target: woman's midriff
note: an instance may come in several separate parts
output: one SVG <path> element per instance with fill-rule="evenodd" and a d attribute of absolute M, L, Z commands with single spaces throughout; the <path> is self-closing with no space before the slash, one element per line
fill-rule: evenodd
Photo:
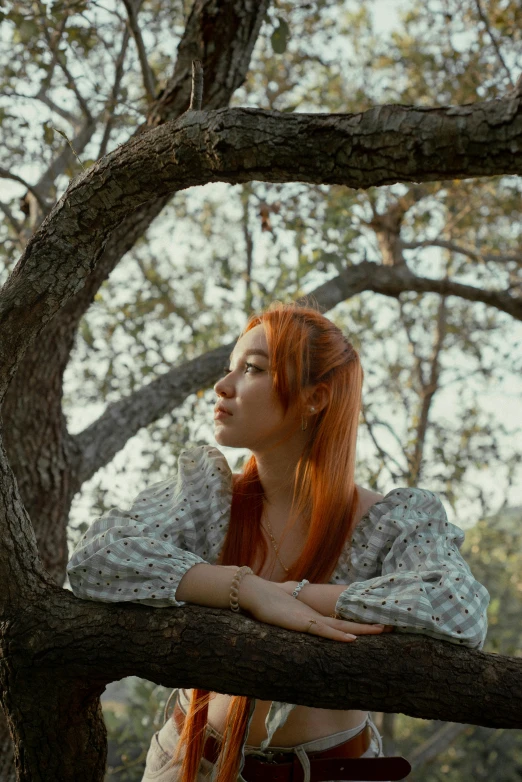
<path fill-rule="evenodd" d="M 338 732 L 356 727 L 365 721 L 367 712 L 357 710 L 343 711 L 312 708 L 297 705 L 290 714 L 285 724 L 275 732 L 271 742 L 272 746 L 291 746 L 321 738 Z M 259 746 L 267 735 L 265 724 L 265 720 L 270 708 L 271 701 L 257 701 L 247 738 L 246 743 L 252 746 Z M 227 712 L 231 697 L 217 693 L 209 703 L 208 722 L 216 731 L 222 734 L 224 730 Z M 191 690 L 185 690 L 186 694 L 190 698 Z"/>

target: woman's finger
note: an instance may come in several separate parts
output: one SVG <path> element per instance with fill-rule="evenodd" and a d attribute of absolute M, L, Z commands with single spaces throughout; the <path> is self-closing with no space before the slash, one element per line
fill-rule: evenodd
<path fill-rule="evenodd" d="M 345 641 L 352 642 L 356 640 L 357 636 L 353 634 L 344 632 L 332 627 L 328 624 L 326 622 L 317 620 L 312 623 L 311 624 L 309 619 L 307 626 L 303 628 L 303 632 L 309 634 L 327 638 L 334 640 Z"/>
<path fill-rule="evenodd" d="M 342 631 L 357 635 L 380 634 L 384 632 L 390 632 L 394 627 L 380 624 L 368 624 L 352 622 L 344 620 L 333 620 L 333 627 L 335 627 Z"/>

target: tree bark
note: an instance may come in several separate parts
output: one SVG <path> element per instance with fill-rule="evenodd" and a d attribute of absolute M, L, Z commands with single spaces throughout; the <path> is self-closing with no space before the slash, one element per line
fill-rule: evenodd
<path fill-rule="evenodd" d="M 122 604 L 106 605 L 81 601 L 59 588 L 50 586 L 45 596 L 26 605 L 24 612 L 10 617 L 1 644 L 0 671 L 4 708 L 17 741 L 16 762 L 19 782 L 45 780 L 102 780 L 105 762 L 105 736 L 98 700 L 107 682 L 132 674 L 169 686 L 198 687 L 231 694 L 246 694 L 264 700 L 276 700 L 327 709 L 376 709 L 425 718 L 509 728 L 522 728 L 522 718 L 518 705 L 522 696 L 522 661 L 473 651 L 416 635 L 388 635 L 381 637 L 361 637 L 352 645 L 339 644 L 261 624 L 245 616 L 238 617 L 222 611 L 191 606 L 173 609 L 154 609 Z M 325 687 L 324 670 L 335 686 Z M 201 643 L 201 628 L 205 626 L 205 643 Z M 31 669 L 30 678 L 22 674 Z"/>

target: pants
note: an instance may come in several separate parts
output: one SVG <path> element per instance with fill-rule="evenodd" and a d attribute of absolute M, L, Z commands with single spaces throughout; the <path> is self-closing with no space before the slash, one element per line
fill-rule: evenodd
<path fill-rule="evenodd" d="M 178 782 L 181 761 L 172 767 L 171 762 L 178 740 L 178 734 L 174 720 L 169 718 L 160 730 L 153 735 L 146 759 L 146 765 L 142 782 Z M 370 746 L 362 757 L 375 757 L 382 756 L 382 744 L 380 736 L 369 715 L 367 721 L 353 729 L 339 732 L 323 738 L 307 742 L 292 748 L 270 746 L 267 751 L 273 752 L 282 751 L 287 752 L 292 751 L 297 754 L 305 770 L 305 782 L 309 782 L 309 774 L 307 774 L 307 761 L 306 752 L 315 752 L 329 749 L 343 743 L 359 733 L 368 723 L 371 727 L 373 734 Z M 214 764 L 202 757 L 196 782 L 210 782 Z M 223 738 L 211 726 L 207 726 L 207 735 L 211 735 L 219 741 Z M 245 745 L 245 755 L 254 752 L 259 753 L 259 748 Z M 244 782 L 243 777 L 238 777 L 238 782 Z M 164 713 L 166 717 L 168 703 Z"/>

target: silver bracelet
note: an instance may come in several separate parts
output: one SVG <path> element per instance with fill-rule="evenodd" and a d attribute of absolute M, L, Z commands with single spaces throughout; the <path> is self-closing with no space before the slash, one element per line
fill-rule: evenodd
<path fill-rule="evenodd" d="M 239 599 L 239 587 L 241 579 L 248 574 L 253 574 L 253 570 L 247 566 L 241 566 L 236 572 L 231 584 L 229 601 L 230 603 L 230 609 L 234 612 L 240 612 Z"/>
<path fill-rule="evenodd" d="M 304 579 L 298 583 L 294 590 L 292 594 L 293 597 L 297 599 L 298 598 L 298 594 L 305 585 L 311 583 L 306 579 Z"/>

